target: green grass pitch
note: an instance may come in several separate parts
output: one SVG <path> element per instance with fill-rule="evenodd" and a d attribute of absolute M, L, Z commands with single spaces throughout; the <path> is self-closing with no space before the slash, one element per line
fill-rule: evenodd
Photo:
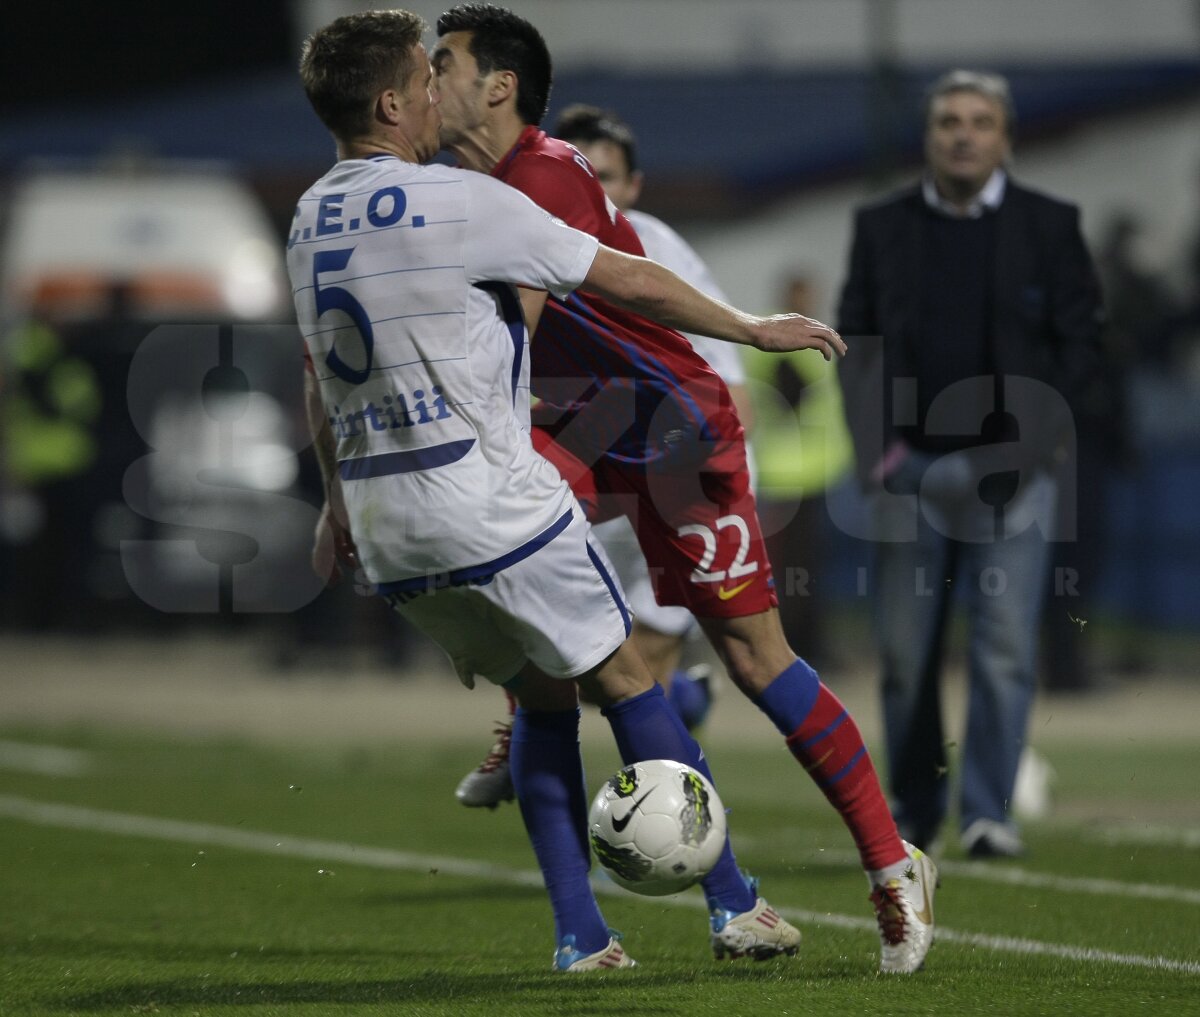
<path fill-rule="evenodd" d="M 771 738 L 754 746 L 718 744 L 710 752 L 742 865 L 762 879 L 763 893 L 805 933 L 798 958 L 762 963 L 713 961 L 699 891 L 663 900 L 606 892 L 601 904 L 639 968 L 571 977 L 551 973 L 552 918 L 514 805 L 492 812 L 463 809 L 451 797 L 456 780 L 479 756 L 479 737 L 357 748 L 151 738 L 85 729 L 0 728 L 0 740 L 84 750 L 90 765 L 69 777 L 0 768 L 0 1015 L 349 1015 L 617 1017 L 772 1014 L 1196 1014 L 1200 1007 L 1200 856 L 1187 837 L 1115 839 L 1104 826 L 1060 816 L 1026 828 L 1032 855 L 1020 864 L 971 863 L 948 847 L 936 909 L 940 934 L 924 971 L 913 977 L 880 977 L 866 886 L 841 823 Z M 1120 745 L 1068 743 L 1050 752 L 1063 802 L 1104 801 L 1110 812 L 1147 810 L 1172 830 L 1172 809 L 1195 816 L 1195 743 Z M 591 790 L 617 765 L 611 743 L 589 737 L 586 752 Z"/>

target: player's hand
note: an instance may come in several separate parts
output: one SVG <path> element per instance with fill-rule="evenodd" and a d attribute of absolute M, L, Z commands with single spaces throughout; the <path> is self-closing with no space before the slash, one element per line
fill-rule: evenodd
<path fill-rule="evenodd" d="M 754 347 L 769 352 L 786 352 L 802 349 L 817 349 L 828 362 L 835 356 L 844 356 L 848 350 L 846 344 L 835 330 L 819 321 L 796 313 L 788 313 L 760 318 L 755 331 Z"/>
<path fill-rule="evenodd" d="M 353 574 L 358 568 L 357 550 L 350 532 L 335 509 L 327 502 L 323 508 L 315 530 L 311 561 L 314 572 L 326 582 L 327 586 L 333 587 L 340 581 L 343 574 Z"/>

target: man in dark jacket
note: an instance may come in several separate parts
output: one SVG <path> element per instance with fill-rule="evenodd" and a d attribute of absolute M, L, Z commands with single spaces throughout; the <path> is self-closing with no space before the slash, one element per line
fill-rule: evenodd
<path fill-rule="evenodd" d="M 1075 438 L 1071 402 L 1097 364 L 1101 298 L 1075 207 L 1019 186 L 1007 175 L 1014 119 L 1008 83 L 996 75 L 953 70 L 930 88 L 925 111 L 926 173 L 919 184 L 857 212 L 849 271 L 840 302 L 838 327 L 854 350 L 839 369 L 860 478 L 871 499 L 877 570 L 873 584 L 882 661 L 884 709 L 893 807 L 903 837 L 928 847 L 949 808 L 949 791 L 938 687 L 948 610 L 957 595 L 969 615 L 968 714 L 960 762 L 962 843 L 972 856 L 1017 856 L 1025 849 L 1008 810 L 1034 692 L 1037 633 L 1052 539 L 1072 539 L 1070 528 L 1055 524 L 1058 499 L 1075 499 L 1074 477 L 1064 468 Z"/>

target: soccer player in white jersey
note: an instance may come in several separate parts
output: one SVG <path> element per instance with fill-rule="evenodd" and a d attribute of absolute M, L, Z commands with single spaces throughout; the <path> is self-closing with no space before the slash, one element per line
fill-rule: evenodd
<path fill-rule="evenodd" d="M 535 453 L 528 435 L 528 339 L 513 287 L 520 284 L 564 295 L 582 285 L 612 302 L 676 326 L 771 350 L 816 348 L 828 358 L 846 351 L 836 332 L 803 316 L 752 317 L 706 297 L 654 262 L 618 253 L 555 220 L 502 183 L 468 171 L 418 165 L 437 153 L 440 118 L 420 18 L 406 11 L 373 11 L 339 18 L 306 40 L 300 71 L 308 99 L 336 140 L 338 161 L 300 200 L 288 243 L 288 267 L 307 354 L 306 396 L 327 495 L 314 540 L 314 567 L 329 576 L 339 562 L 361 567 L 397 610 L 441 644 L 468 686 L 480 675 L 513 690 L 519 702 L 511 763 L 518 802 L 550 897 L 557 932 L 553 969 L 572 972 L 632 964 L 604 921 L 587 880 L 586 796 L 578 745 L 577 684 L 602 704 L 624 760 L 669 757 L 708 773 L 707 763 L 627 639 L 631 621 L 621 591 L 570 490 L 552 466 Z M 738 916 L 711 944 L 720 954 L 795 954 L 799 937 L 740 874 L 727 841 L 722 858 L 703 883 L 706 894 Z"/>
<path fill-rule="evenodd" d="M 574 104 L 562 111 L 552 135 L 571 144 L 582 153 L 609 198 L 633 225 L 648 257 L 669 268 L 700 291 L 725 302 L 727 298 L 702 258 L 678 233 L 660 219 L 633 208 L 640 196 L 644 176 L 639 170 L 635 137 L 626 123 L 610 111 L 586 104 Z M 644 557 L 629 519 L 622 516 L 593 526 L 611 560 L 634 612 L 633 640 L 637 649 L 689 731 L 697 730 L 712 705 L 708 666 L 701 665 L 689 673 L 679 669 L 686 639 L 696 628 L 696 620 L 686 607 L 658 604 Z M 481 763 L 461 780 L 455 793 L 462 805 L 492 808 L 513 798 L 509 761 L 512 717 L 516 701 L 507 696 L 508 720 L 497 722 L 495 743 Z M 753 410 L 745 386 L 746 377 L 738 346 L 702 335 L 686 334 L 693 347 L 726 382 L 743 424 L 749 427 Z M 752 452 L 747 444 L 747 460 L 753 478 Z"/>

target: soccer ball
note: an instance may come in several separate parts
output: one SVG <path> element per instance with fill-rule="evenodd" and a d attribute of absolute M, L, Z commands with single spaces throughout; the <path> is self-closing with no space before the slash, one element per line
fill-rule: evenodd
<path fill-rule="evenodd" d="M 593 800 L 589 815 L 589 836 L 597 860 L 619 886 L 647 896 L 661 896 L 681 892 L 708 874 L 719 858 L 726 838 L 725 810 L 713 786 L 701 773 L 683 763 L 667 760 L 647 760 L 625 767 L 610 778 Z"/>

